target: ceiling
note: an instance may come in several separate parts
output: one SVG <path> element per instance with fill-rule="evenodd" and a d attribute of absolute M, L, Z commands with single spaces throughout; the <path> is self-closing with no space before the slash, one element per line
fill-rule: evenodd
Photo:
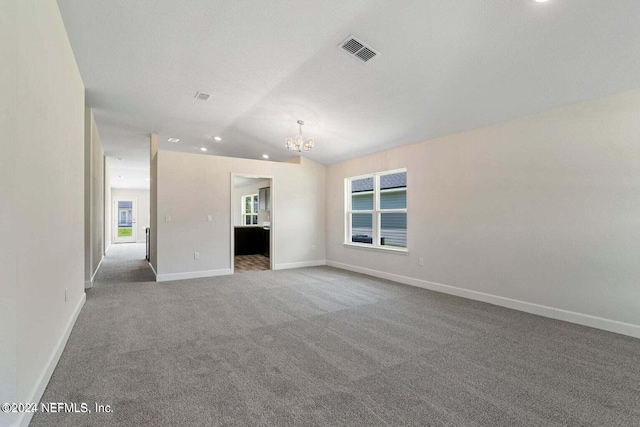
<path fill-rule="evenodd" d="M 261 178 L 249 177 L 245 176 L 235 175 L 233 179 L 233 187 L 236 188 L 242 187 L 254 184 L 258 184 L 256 183 L 261 182 L 270 179 L 265 177 Z"/>
<path fill-rule="evenodd" d="M 325 164 L 454 133 L 580 101 L 605 96 L 640 87 L 640 2 L 636 0 L 551 0 L 543 4 L 528 0 L 412 0 L 398 1 L 236 0 L 192 0 L 180 3 L 174 0 L 57 0 L 85 84 L 87 105 L 92 107 L 107 157 L 125 159 L 111 162 L 111 174 L 124 176 L 114 185 L 132 188 L 148 188 L 148 181 L 128 181 L 130 175 L 148 174 L 149 133 L 158 133 L 160 149 L 259 159 L 266 153 L 274 161 L 282 161 L 293 156 L 284 147 L 284 139 L 297 133 L 296 119 L 305 120 L 304 135 L 315 138 L 316 148 L 303 156 Z M 337 47 L 351 34 L 381 53 L 365 64 Z M 211 94 L 209 101 L 195 100 L 197 90 Z M 179 143 L 166 142 L 169 137 L 180 138 Z"/>

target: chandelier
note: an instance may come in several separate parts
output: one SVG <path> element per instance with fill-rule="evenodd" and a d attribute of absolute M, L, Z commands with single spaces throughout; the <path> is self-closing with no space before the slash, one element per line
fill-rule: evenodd
<path fill-rule="evenodd" d="M 312 138 L 309 138 L 305 143 L 302 134 L 302 128 L 301 128 L 304 123 L 302 120 L 298 120 L 297 122 L 299 126 L 299 133 L 293 138 L 286 138 L 285 143 L 285 147 L 290 150 L 300 152 L 304 149 L 304 151 L 309 151 L 314 148 L 314 142 Z"/>

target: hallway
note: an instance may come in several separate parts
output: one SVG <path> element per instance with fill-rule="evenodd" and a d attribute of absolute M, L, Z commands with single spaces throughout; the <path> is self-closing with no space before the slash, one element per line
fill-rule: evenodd
<path fill-rule="evenodd" d="M 157 286 L 153 273 L 145 258 L 145 243 L 140 243 L 112 244 L 102 262 L 93 288 L 86 290 L 87 299 L 74 327 L 68 342 L 41 401 L 46 402 L 88 402 L 92 411 L 94 403 L 113 406 L 119 402 L 130 388 L 122 377 L 137 367 L 123 355 L 149 346 L 145 341 L 150 323 L 149 300 L 143 296 Z M 38 411 L 31 421 L 30 426 L 49 426 L 86 425 L 88 421 L 82 414 L 66 413 L 44 414 Z M 92 423 L 112 425 L 114 414 L 90 414 Z M 123 405 L 118 405 L 120 412 Z"/>
<path fill-rule="evenodd" d="M 88 304 L 93 292 L 100 292 L 100 289 L 124 284 L 129 285 L 133 282 L 154 282 L 155 280 L 153 273 L 148 263 L 145 259 L 145 243 L 121 243 L 111 245 L 103 261 L 97 276 L 95 285 L 93 289 L 87 290 L 87 302 Z"/>

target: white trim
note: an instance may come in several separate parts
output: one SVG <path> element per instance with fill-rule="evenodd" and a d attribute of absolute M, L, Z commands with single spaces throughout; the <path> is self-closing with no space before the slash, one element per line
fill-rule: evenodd
<path fill-rule="evenodd" d="M 327 265 L 327 260 L 315 260 L 313 261 L 308 261 L 289 263 L 276 264 L 274 270 L 279 270 L 299 268 L 309 267 L 322 266 Z"/>
<path fill-rule="evenodd" d="M 156 274 L 156 281 L 159 282 L 181 280 L 199 278 L 219 276 L 228 275 L 232 274 L 231 268 L 226 269 L 199 271 L 178 273 L 160 274 Z"/>
<path fill-rule="evenodd" d="M 104 254 L 102 255 L 106 255 L 109 249 L 111 248 L 112 242 L 109 242 L 109 243 L 106 248 L 105 247 Z"/>
<path fill-rule="evenodd" d="M 39 377 L 35 386 L 29 398 L 24 401 L 36 403 L 40 401 L 52 375 L 58 363 L 73 328 L 81 310 L 86 301 L 86 295 L 84 292 L 73 313 L 68 322 L 64 332 L 50 356 L 44 368 Z M 34 413 L 32 412 L 26 412 L 19 415 L 14 425 L 17 426 L 28 426 Z"/>
<path fill-rule="evenodd" d="M 275 271 L 276 267 L 275 260 L 276 255 L 275 244 L 276 216 L 275 177 L 272 175 L 256 175 L 231 172 L 230 177 L 230 213 L 229 217 L 230 221 L 230 243 L 229 248 L 230 270 L 230 274 L 234 274 L 235 270 L 235 221 L 233 217 L 233 207 L 234 179 L 235 177 L 258 178 L 265 180 L 270 180 L 270 200 L 271 204 L 270 217 L 270 269 Z"/>
<path fill-rule="evenodd" d="M 407 248 L 403 248 L 388 246 L 375 246 L 371 244 L 363 243 L 343 243 L 343 247 L 349 247 L 361 249 L 377 251 L 407 255 L 409 254 L 409 250 Z"/>
<path fill-rule="evenodd" d="M 379 172 L 353 177 L 344 178 L 345 202 L 344 206 L 345 210 L 345 231 L 343 244 L 360 248 L 365 246 L 353 245 L 353 232 L 352 227 L 354 214 L 370 214 L 372 221 L 371 235 L 372 243 L 367 245 L 369 248 L 376 249 L 388 250 L 386 246 L 380 244 L 382 232 L 381 225 L 381 215 L 387 213 L 404 213 L 408 216 L 408 198 L 406 208 L 390 209 L 381 209 L 380 204 L 381 195 L 380 180 L 382 176 L 403 173 L 407 174 L 407 167 L 393 170 Z M 356 194 L 373 194 L 373 210 L 353 210 L 352 201 L 353 201 L 352 184 L 354 180 L 373 178 L 373 191 L 360 192 Z M 401 191 L 397 189 L 387 189 L 385 190 Z M 403 191 L 407 192 L 407 186 L 405 186 Z M 407 244 L 407 249 L 405 249 L 408 253 L 408 241 Z M 404 251 L 400 250 L 396 249 L 396 251 Z"/>
<path fill-rule="evenodd" d="M 156 278 L 156 282 L 157 280 L 157 276 L 158 276 L 154 267 L 149 260 L 148 263 L 150 267 L 151 268 L 155 278 Z"/>
<path fill-rule="evenodd" d="M 100 261 L 93 274 L 90 280 L 91 281 L 85 281 L 84 284 L 85 289 L 87 289 L 92 288 L 95 282 L 95 278 L 102 263 L 104 259 L 104 256 L 102 256 Z"/>
<path fill-rule="evenodd" d="M 327 260 L 327 265 L 333 267 L 356 272 L 405 284 L 461 297 L 538 315 L 550 318 L 604 330 L 624 335 L 640 338 L 640 325 L 632 324 L 594 316 L 509 298 L 423 280 L 366 268 Z"/>

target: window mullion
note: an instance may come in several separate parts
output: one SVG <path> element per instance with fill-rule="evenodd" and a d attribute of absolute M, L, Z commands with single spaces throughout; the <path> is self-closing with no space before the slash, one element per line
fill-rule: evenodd
<path fill-rule="evenodd" d="M 397 209 L 382 209 L 378 212 L 385 213 L 406 213 L 408 209 L 404 208 L 399 208 Z"/>
<path fill-rule="evenodd" d="M 380 217 L 379 213 L 380 207 L 380 176 L 376 174 L 374 177 L 374 209 L 372 221 L 373 221 L 373 239 L 372 243 L 375 247 L 380 245 Z"/>
<path fill-rule="evenodd" d="M 351 244 L 355 242 L 357 246 L 366 246 L 361 243 L 369 243 L 372 248 L 407 252 L 407 231 L 406 216 L 408 212 L 407 206 L 402 207 L 402 202 L 406 203 L 406 169 L 398 169 L 372 174 L 346 178 L 344 187 L 345 193 L 345 244 Z M 385 245 L 381 245 L 383 218 L 385 225 Z M 364 241 L 361 235 L 370 233 L 371 237 Z M 372 210 L 354 210 L 354 208 L 367 208 L 371 206 Z M 396 177 L 386 177 L 393 174 L 405 175 Z M 354 233 L 358 234 L 359 238 L 354 241 Z M 354 188 L 356 188 L 356 199 L 354 204 Z M 386 209 L 381 208 L 384 200 Z M 382 189 L 383 182 L 388 188 Z M 370 187 L 373 191 L 369 192 Z M 404 183 L 404 187 L 400 184 Z M 406 248 L 401 249 L 395 247 Z"/>
<path fill-rule="evenodd" d="M 352 180 L 350 179 L 346 181 L 345 190 L 345 196 L 346 200 L 347 212 L 345 218 L 346 223 L 345 224 L 345 232 L 344 241 L 350 243 L 352 234 Z"/>

